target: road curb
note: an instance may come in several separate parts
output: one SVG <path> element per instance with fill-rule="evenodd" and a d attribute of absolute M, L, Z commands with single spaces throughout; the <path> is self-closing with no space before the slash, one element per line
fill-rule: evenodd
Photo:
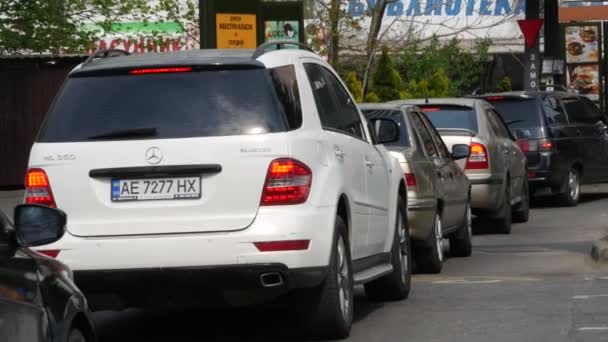
<path fill-rule="evenodd" d="M 596 262 L 607 263 L 608 263 L 608 236 L 604 237 L 604 238 L 597 240 L 593 242 L 591 252 L 591 256 Z"/>

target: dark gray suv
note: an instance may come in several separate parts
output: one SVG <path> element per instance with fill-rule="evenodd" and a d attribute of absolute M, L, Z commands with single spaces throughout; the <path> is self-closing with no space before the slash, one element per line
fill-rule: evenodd
<path fill-rule="evenodd" d="M 521 149 L 527 155 L 531 191 L 536 195 L 552 195 L 557 197 L 563 205 L 574 206 L 578 204 L 580 197 L 580 186 L 584 184 L 608 182 L 608 119 L 588 97 L 569 92 L 554 91 L 550 92 L 513 92 L 481 95 L 481 97 L 493 105 L 516 136 Z"/>

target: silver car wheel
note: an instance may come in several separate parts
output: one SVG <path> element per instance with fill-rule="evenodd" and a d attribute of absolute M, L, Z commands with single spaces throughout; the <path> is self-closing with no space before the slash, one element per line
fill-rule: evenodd
<path fill-rule="evenodd" d="M 406 283 L 406 276 L 409 268 L 408 259 L 409 261 L 408 255 L 409 251 L 408 248 L 407 231 L 403 217 L 400 213 L 398 216 L 398 224 L 397 226 L 399 230 L 399 243 L 400 251 L 401 275 L 402 283 Z"/>
<path fill-rule="evenodd" d="M 351 296 L 350 294 L 351 290 L 350 281 L 350 271 L 347 259 L 346 248 L 344 241 L 342 237 L 340 237 L 338 243 L 337 256 L 338 260 L 338 271 L 337 276 L 339 291 L 340 308 L 345 321 L 348 322 L 349 320 L 351 304 L 350 300 Z"/>
<path fill-rule="evenodd" d="M 578 200 L 578 198 L 580 194 L 580 189 L 579 178 L 577 173 L 575 170 L 571 170 L 568 177 L 568 186 L 570 197 L 573 200 Z"/>
<path fill-rule="evenodd" d="M 444 257 L 444 253 L 443 251 L 444 247 L 442 229 L 442 223 L 439 214 L 436 214 L 435 221 L 435 235 L 437 247 L 436 247 L 439 261 L 443 261 Z"/>

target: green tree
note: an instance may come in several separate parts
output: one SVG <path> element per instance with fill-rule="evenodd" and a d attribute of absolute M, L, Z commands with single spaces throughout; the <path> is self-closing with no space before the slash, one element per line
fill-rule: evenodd
<path fill-rule="evenodd" d="M 489 41 L 485 40 L 481 40 L 477 41 L 473 53 L 463 50 L 460 46 L 460 41 L 455 38 L 446 43 L 441 43 L 436 37 L 422 47 L 418 44 L 414 44 L 413 48 L 404 51 L 398 61 L 397 68 L 405 81 L 415 80 L 417 83 L 421 80 L 430 80 L 438 70 L 442 70 L 449 81 L 449 87 L 446 96 L 460 96 L 471 92 L 479 87 L 481 82 L 481 76 L 484 72 L 488 58 Z"/>
<path fill-rule="evenodd" d="M 358 79 L 357 74 L 355 71 L 350 71 L 352 72 L 349 72 L 346 78 L 345 82 L 349 90 L 357 102 L 362 102 L 362 84 L 360 80 Z"/>
<path fill-rule="evenodd" d="M 399 99 L 403 84 L 402 79 L 394 65 L 389 55 L 389 51 L 387 47 L 383 47 L 381 55 L 378 60 L 377 66 L 373 78 L 373 82 L 372 89 L 382 102 Z"/>

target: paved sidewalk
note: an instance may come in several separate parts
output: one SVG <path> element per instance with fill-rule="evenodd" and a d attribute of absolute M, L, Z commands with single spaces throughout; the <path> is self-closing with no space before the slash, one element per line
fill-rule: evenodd
<path fill-rule="evenodd" d="M 13 214 L 14 207 L 18 204 L 22 203 L 23 197 L 23 191 L 0 191 L 0 209 L 8 216 L 12 218 Z"/>

